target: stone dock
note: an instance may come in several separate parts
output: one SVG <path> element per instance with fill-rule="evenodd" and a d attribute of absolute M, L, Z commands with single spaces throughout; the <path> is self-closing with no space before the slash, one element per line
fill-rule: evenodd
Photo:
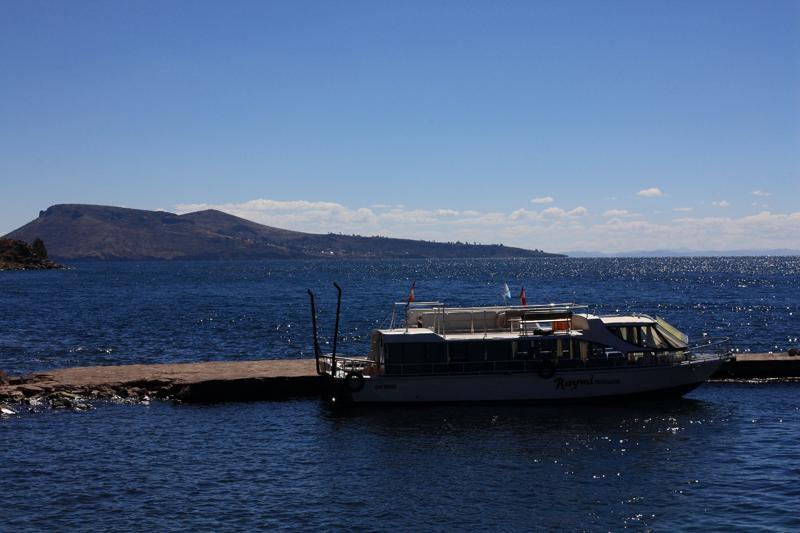
<path fill-rule="evenodd" d="M 315 371 L 314 359 L 272 360 L 83 367 L 60 369 L 35 373 L 22 377 L 8 377 L 0 373 L 0 402 L 17 403 L 40 403 L 47 406 L 79 409 L 93 399 L 135 402 L 148 401 L 152 398 L 179 400 L 184 402 L 203 403 L 284 399 L 321 396 L 322 381 Z M 736 360 L 724 364 L 712 379 L 733 380 L 800 378 L 800 357 L 784 354 L 738 354 Z"/>
<path fill-rule="evenodd" d="M 0 377 L 0 402 L 42 402 L 52 404 L 56 407 L 79 407 L 87 401 L 94 399 L 136 402 L 148 401 L 152 398 L 177 400 L 185 402 L 206 403 L 236 401 L 271 400 L 320 396 L 320 378 L 316 373 L 314 359 L 296 360 L 271 360 L 81 367 L 60 369 L 40 372 L 21 377 Z"/>

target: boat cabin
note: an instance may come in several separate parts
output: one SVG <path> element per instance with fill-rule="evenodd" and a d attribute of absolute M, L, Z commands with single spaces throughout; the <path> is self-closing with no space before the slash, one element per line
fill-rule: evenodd
<path fill-rule="evenodd" d="M 375 373 L 389 375 L 411 375 L 541 371 L 544 364 L 562 369 L 630 365 L 652 365 L 677 362 L 689 357 L 685 335 L 661 319 L 643 315 L 619 316 L 596 316 L 586 312 L 586 306 L 570 303 L 530 306 L 511 306 L 448 308 L 440 302 L 423 302 L 415 304 L 397 303 L 390 328 L 375 330 L 372 335 L 369 359 Z"/>

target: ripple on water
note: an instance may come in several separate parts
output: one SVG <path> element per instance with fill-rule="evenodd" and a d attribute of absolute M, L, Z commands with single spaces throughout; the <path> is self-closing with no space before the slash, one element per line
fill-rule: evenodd
<path fill-rule="evenodd" d="M 6 372 L 19 373 L 56 367 L 93 364 L 150 363 L 201 360 L 308 357 L 310 353 L 307 287 L 317 291 L 322 342 L 330 340 L 336 299 L 331 283 L 338 280 L 345 289 L 341 332 L 343 353 L 361 353 L 368 349 L 370 329 L 389 323 L 391 302 L 405 299 L 411 280 L 416 280 L 417 299 L 439 299 L 451 305 L 500 304 L 500 285 L 525 286 L 530 302 L 574 301 L 590 304 L 594 313 L 644 312 L 663 316 L 693 336 L 731 334 L 734 348 L 744 351 L 781 350 L 795 344 L 800 334 L 800 257 L 775 258 L 665 258 L 366 261 L 312 261 L 77 263 L 73 270 L 42 272 L 0 272 L 0 308 L 15 310 L 11 313 L 0 313 L 0 365 Z"/>
<path fill-rule="evenodd" d="M 0 420 L 3 478 L 12 490 L 14 512 L 3 518 L 10 529 L 81 529 L 86 523 L 100 529 L 131 530 L 250 529 L 254 528 L 331 529 L 529 529 L 537 527 L 588 530 L 648 529 L 697 531 L 739 529 L 798 530 L 800 515 L 794 509 L 798 497 L 800 418 L 798 384 L 730 385 L 705 385 L 684 401 L 598 406 L 459 406 L 331 411 L 316 401 L 189 406 L 155 403 L 148 406 L 103 405 L 89 413 L 49 412 Z"/>

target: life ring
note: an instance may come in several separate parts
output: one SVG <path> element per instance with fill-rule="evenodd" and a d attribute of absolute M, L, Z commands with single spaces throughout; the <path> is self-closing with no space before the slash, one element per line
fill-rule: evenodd
<path fill-rule="evenodd" d="M 345 385 L 349 391 L 353 392 L 357 392 L 363 389 L 365 382 L 365 378 L 360 372 L 352 371 L 347 373 L 344 379 Z"/>
<path fill-rule="evenodd" d="M 555 364 L 551 361 L 543 361 L 539 366 L 537 372 L 540 377 L 544 379 L 549 379 L 553 377 L 556 372 L 556 368 Z"/>

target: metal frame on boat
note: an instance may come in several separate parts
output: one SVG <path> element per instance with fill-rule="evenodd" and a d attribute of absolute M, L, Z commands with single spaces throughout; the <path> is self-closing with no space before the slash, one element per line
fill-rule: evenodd
<path fill-rule="evenodd" d="M 324 354 L 319 347 L 314 293 L 309 290 L 317 372 L 327 380 L 331 400 L 336 402 L 375 403 L 533 401 L 583 400 L 633 396 L 680 396 L 702 384 L 730 355 L 726 339 L 704 339 L 700 344 L 690 347 L 688 337 L 661 318 L 642 314 L 622 316 L 599 316 L 589 313 L 586 306 L 573 303 L 516 306 L 448 307 L 440 302 L 395 302 L 390 327 L 372 331 L 370 353 L 365 356 L 358 357 L 337 355 L 337 347 L 342 291 L 338 284 L 334 284 L 338 292 L 336 320 L 331 353 Z"/>

